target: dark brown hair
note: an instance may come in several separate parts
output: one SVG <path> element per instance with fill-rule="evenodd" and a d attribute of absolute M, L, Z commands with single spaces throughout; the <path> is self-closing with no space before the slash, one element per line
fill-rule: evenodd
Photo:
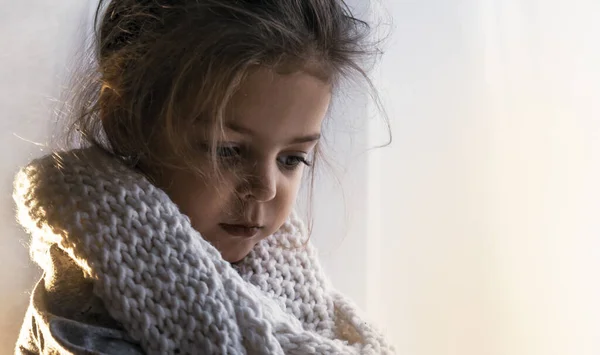
<path fill-rule="evenodd" d="M 101 0 L 96 9 L 93 68 L 89 75 L 78 79 L 79 83 L 71 111 L 73 120 L 68 136 L 69 140 L 98 146 L 127 162 L 149 167 L 170 167 L 201 170 L 196 164 L 194 143 L 188 132 L 191 124 L 200 120 L 207 122 L 211 130 L 213 163 L 217 162 L 216 145 L 222 126 L 225 108 L 240 84 L 254 67 L 268 67 L 280 73 L 307 71 L 332 85 L 335 91 L 343 78 L 358 76 L 366 81 L 374 94 L 373 86 L 364 68 L 367 59 L 378 53 L 367 23 L 354 17 L 349 7 L 340 0 Z"/>

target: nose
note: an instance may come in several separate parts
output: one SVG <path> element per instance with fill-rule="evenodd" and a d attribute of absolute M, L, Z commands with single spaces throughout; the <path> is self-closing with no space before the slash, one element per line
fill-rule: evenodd
<path fill-rule="evenodd" d="M 275 164 L 256 162 L 251 168 L 247 176 L 247 180 L 245 182 L 246 186 L 245 190 L 246 192 L 244 197 L 260 202 L 266 202 L 275 198 L 277 191 L 277 168 Z"/>

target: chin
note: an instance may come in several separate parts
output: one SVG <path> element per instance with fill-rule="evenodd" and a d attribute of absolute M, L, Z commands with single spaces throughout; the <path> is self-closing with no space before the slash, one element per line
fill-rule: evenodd
<path fill-rule="evenodd" d="M 249 244 L 243 243 L 246 245 L 239 245 L 232 248 L 229 248 L 225 250 L 220 250 L 221 255 L 224 260 L 230 263 L 235 263 L 239 262 L 245 258 L 251 251 L 256 243 L 252 243 L 248 245 Z"/>
<path fill-rule="evenodd" d="M 261 233 L 255 237 L 241 240 L 220 240 L 220 243 L 215 244 L 220 246 L 217 248 L 221 254 L 222 258 L 226 261 L 230 263 L 237 263 L 244 259 L 260 241 L 266 237 Z"/>

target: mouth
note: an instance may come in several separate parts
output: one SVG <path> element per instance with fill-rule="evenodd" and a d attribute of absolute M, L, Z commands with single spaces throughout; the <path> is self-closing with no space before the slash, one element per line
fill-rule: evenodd
<path fill-rule="evenodd" d="M 246 224 L 247 223 L 241 224 L 232 224 L 220 223 L 219 226 L 226 232 L 232 236 L 239 237 L 250 238 L 256 236 L 260 231 L 264 227 L 259 225 L 250 223 Z"/>

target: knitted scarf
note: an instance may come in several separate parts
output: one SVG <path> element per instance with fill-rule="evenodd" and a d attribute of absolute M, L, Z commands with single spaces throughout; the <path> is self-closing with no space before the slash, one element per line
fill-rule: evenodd
<path fill-rule="evenodd" d="M 32 258 L 41 265 L 47 264 L 47 251 L 50 245 L 57 245 L 69 255 L 94 282 L 94 292 L 104 303 L 111 316 L 122 324 L 129 334 L 149 354 L 391 354 L 394 350 L 371 326 L 361 320 L 355 307 L 330 286 L 319 265 L 314 247 L 306 243 L 307 233 L 294 212 L 279 231 L 257 244 L 250 254 L 238 264 L 232 265 L 191 226 L 189 218 L 180 212 L 166 194 L 141 175 L 97 148 L 89 148 L 54 154 L 35 160 L 17 174 L 14 193 L 19 221 L 32 236 L 31 249 Z"/>

